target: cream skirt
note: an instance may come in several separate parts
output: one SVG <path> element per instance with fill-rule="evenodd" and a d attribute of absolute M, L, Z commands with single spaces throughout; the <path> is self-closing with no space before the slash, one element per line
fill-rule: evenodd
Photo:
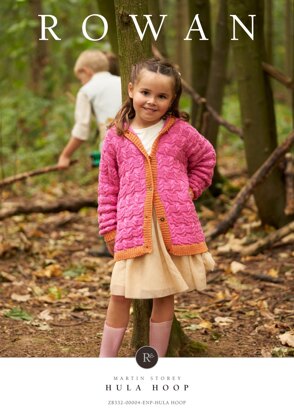
<path fill-rule="evenodd" d="M 196 290 L 200 291 L 206 289 L 206 271 L 213 271 L 215 263 L 210 253 L 207 252 L 200 254 L 181 256 L 177 256 L 169 254 L 166 249 L 158 222 L 154 211 L 153 210 L 152 233 L 152 239 L 153 249 L 152 253 L 143 255 L 132 259 L 117 261 L 114 266 L 112 273 L 110 288 L 111 294 L 133 299 L 140 299 L 157 298 L 188 291 Z"/>

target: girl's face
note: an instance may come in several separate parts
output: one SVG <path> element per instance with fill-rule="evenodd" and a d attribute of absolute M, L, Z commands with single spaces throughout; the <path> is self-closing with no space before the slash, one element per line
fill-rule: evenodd
<path fill-rule="evenodd" d="M 174 82 L 172 77 L 150 71 L 143 69 L 139 74 L 138 80 L 135 84 L 129 83 L 128 90 L 129 97 L 133 99 L 133 106 L 136 114 L 132 122 L 132 126 L 138 128 L 144 128 L 156 124 L 166 113 L 169 109 L 175 97 L 174 90 Z"/>

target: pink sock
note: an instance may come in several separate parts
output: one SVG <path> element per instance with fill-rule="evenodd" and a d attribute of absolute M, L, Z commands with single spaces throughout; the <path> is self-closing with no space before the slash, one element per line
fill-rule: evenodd
<path fill-rule="evenodd" d="M 100 354 L 99 357 L 117 357 L 119 349 L 121 345 L 126 329 L 127 328 L 116 328 L 108 326 L 105 321 L 104 327 L 100 350 Z"/>
<path fill-rule="evenodd" d="M 167 351 L 168 346 L 169 342 L 170 334 L 173 320 L 157 323 L 151 321 L 151 318 L 150 320 L 149 343 L 150 346 L 154 348 L 157 352 L 159 357 L 164 357 Z"/>

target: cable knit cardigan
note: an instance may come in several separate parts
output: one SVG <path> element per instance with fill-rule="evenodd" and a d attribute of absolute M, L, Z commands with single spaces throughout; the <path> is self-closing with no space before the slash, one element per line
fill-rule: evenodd
<path fill-rule="evenodd" d="M 190 193 L 192 189 L 194 196 L 196 200 L 211 183 L 215 161 L 215 152 L 212 145 L 195 129 L 185 121 L 170 116 L 165 122 L 163 128 L 154 142 L 150 155 L 147 154 L 140 140 L 131 128 L 123 135 L 119 136 L 114 127 L 109 130 L 104 140 L 99 173 L 98 202 L 99 232 L 107 242 L 115 240 L 114 257 L 116 261 L 140 256 L 152 252 L 152 212 L 154 207 L 158 219 L 164 242 L 169 253 L 176 255 L 191 255 L 207 251 L 204 235 Z"/>

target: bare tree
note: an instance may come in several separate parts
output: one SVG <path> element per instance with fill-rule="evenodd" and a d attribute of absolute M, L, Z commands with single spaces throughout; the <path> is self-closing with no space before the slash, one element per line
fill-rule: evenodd
<path fill-rule="evenodd" d="M 254 41 L 242 30 L 237 30 L 238 41 L 232 41 L 234 54 L 235 70 L 238 82 L 242 121 L 243 126 L 245 151 L 249 175 L 252 176 L 270 155 L 277 146 L 277 139 L 274 107 L 271 87 L 268 75 L 262 70 L 262 62 L 264 55 L 263 20 L 264 16 L 263 0 L 245 0 L 241 3 L 236 0 L 228 0 L 229 14 L 236 14 L 248 28 L 251 24 L 250 14 L 256 14 Z M 280 227 L 292 219 L 284 214 L 285 204 L 285 186 L 281 170 L 277 166 L 265 181 L 258 186 L 254 192 L 254 196 L 260 217 L 263 222 L 278 227 Z"/>
<path fill-rule="evenodd" d="M 209 75 L 208 86 L 206 96 L 207 102 L 221 115 L 223 98 L 226 81 L 226 75 L 229 47 L 229 33 L 227 23 L 227 19 L 228 15 L 227 10 L 227 0 L 219 0 L 219 11 L 217 19 L 215 38 Z M 202 126 L 202 132 L 213 145 L 216 150 L 217 147 L 217 139 L 219 128 L 219 124 L 209 113 L 205 113 L 204 122 Z M 221 181 L 221 177 L 217 165 L 214 172 L 213 184 L 210 189 L 215 194 L 219 193 L 219 185 Z"/>
<path fill-rule="evenodd" d="M 199 18 L 204 32 L 208 40 L 202 41 L 198 32 L 191 35 L 190 47 L 192 72 L 191 83 L 194 90 L 203 97 L 206 96 L 210 66 L 211 56 L 211 38 L 210 5 L 209 1 L 205 0 L 188 0 L 190 21 L 193 22 L 195 15 L 199 14 Z M 200 129 L 202 119 L 201 114 L 197 114 L 199 107 L 193 100 L 192 107 L 192 112 L 191 123 Z"/>

